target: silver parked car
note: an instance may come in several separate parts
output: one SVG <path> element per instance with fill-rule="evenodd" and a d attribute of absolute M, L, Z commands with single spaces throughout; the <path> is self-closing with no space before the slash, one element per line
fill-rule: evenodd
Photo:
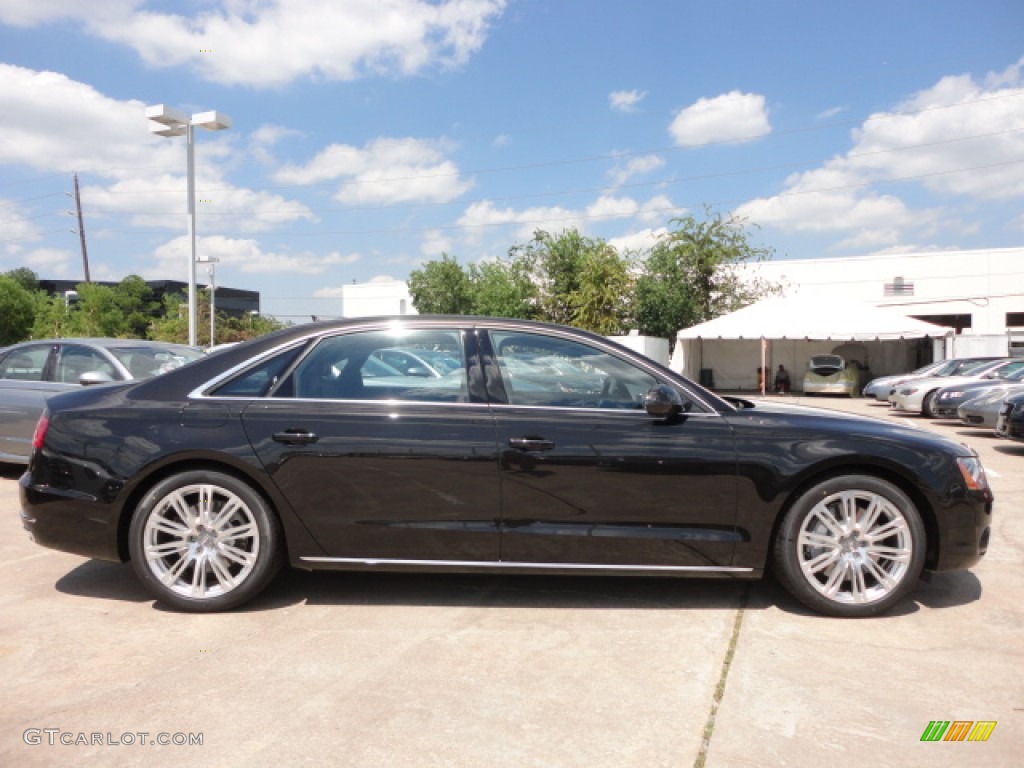
<path fill-rule="evenodd" d="M 999 386 L 986 390 L 978 396 L 961 404 L 957 410 L 957 416 L 965 425 L 982 429 L 994 429 L 996 424 L 1000 409 L 1007 398 L 1019 394 L 1024 394 L 1024 383 L 1018 383 L 1006 382 Z"/>
<path fill-rule="evenodd" d="M 934 362 L 908 373 L 886 376 L 873 379 L 863 388 L 862 395 L 867 398 L 875 398 L 879 400 L 891 400 L 890 395 L 894 394 L 896 386 L 909 380 L 927 377 L 954 376 L 959 375 L 966 369 L 979 363 L 1003 359 L 996 357 L 989 356 L 985 357 L 973 357 L 957 358 Z"/>
<path fill-rule="evenodd" d="M 947 361 L 937 361 L 906 373 L 877 377 L 868 382 L 862 391 L 862 396 L 866 398 L 874 398 L 880 400 L 886 400 L 893 387 L 911 377 L 930 375 Z"/>
<path fill-rule="evenodd" d="M 204 355 L 201 351 L 182 345 L 133 339 L 88 339 L 35 340 L 16 344 L 0 351 L 0 462 L 27 464 L 31 448 L 32 436 L 47 399 L 52 395 L 82 386 L 149 378 L 181 366 Z"/>

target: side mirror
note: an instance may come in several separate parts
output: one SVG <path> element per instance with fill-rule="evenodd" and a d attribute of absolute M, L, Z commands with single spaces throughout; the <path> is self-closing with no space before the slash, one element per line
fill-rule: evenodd
<path fill-rule="evenodd" d="M 112 377 L 105 373 L 98 371 L 90 371 L 83 374 L 82 375 L 79 380 L 79 384 L 83 386 L 87 386 L 99 384 L 109 383 L 113 381 Z"/>
<path fill-rule="evenodd" d="M 667 418 L 682 412 L 686 409 L 682 400 L 676 390 L 664 384 L 659 384 L 649 389 L 644 398 L 644 407 L 649 415 L 660 418 Z"/>

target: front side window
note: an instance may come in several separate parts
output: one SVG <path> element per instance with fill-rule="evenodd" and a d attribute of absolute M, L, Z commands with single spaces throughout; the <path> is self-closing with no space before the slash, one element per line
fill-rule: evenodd
<path fill-rule="evenodd" d="M 433 402 L 468 402 L 467 378 L 460 331 L 403 330 L 399 329 L 351 333 L 326 338 L 319 342 L 297 366 L 291 376 L 290 385 L 279 389 L 279 395 L 307 399 L 356 400 L 399 400 Z"/>
<path fill-rule="evenodd" d="M 540 334 L 507 332 L 491 332 L 491 340 L 509 404 L 516 405 L 624 409 L 642 409 L 645 393 L 658 382 L 654 377 L 620 358 L 585 344 Z"/>
<path fill-rule="evenodd" d="M 0 379 L 8 379 L 28 381 L 39 381 L 43 380 L 44 369 L 51 350 L 50 345 L 40 345 L 36 346 L 26 347 L 10 351 L 0 364 Z"/>
<path fill-rule="evenodd" d="M 56 373 L 56 380 L 60 382 L 77 384 L 83 374 L 96 372 L 109 376 L 112 380 L 121 378 L 113 364 L 96 351 L 87 347 L 71 345 L 61 347 Z"/>

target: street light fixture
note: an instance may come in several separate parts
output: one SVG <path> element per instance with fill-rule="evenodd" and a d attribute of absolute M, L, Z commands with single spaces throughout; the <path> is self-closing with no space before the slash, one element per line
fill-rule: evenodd
<path fill-rule="evenodd" d="M 196 255 L 194 137 L 194 127 L 198 126 L 208 130 L 223 130 L 231 127 L 231 120 L 228 116 L 216 111 L 207 111 L 189 116 L 179 110 L 160 104 L 146 107 L 146 117 L 151 121 L 150 130 L 153 134 L 166 137 L 186 136 L 187 148 L 187 196 L 188 236 L 190 244 L 189 264 L 188 319 L 189 344 L 194 347 L 197 343 Z"/>
<path fill-rule="evenodd" d="M 216 310 L 215 295 L 216 289 L 215 270 L 215 266 L 220 260 L 212 256 L 204 259 L 200 259 L 198 263 L 203 263 L 208 265 L 208 274 L 210 279 L 209 288 L 210 338 L 209 346 L 212 348 L 216 344 L 215 337 L 215 314 Z"/>

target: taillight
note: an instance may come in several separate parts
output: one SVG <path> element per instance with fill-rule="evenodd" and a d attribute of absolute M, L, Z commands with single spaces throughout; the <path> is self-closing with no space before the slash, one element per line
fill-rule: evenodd
<path fill-rule="evenodd" d="M 37 423 L 32 440 L 32 446 L 33 450 L 39 450 L 42 448 L 49 423 L 49 416 L 48 411 L 44 410 Z"/>

